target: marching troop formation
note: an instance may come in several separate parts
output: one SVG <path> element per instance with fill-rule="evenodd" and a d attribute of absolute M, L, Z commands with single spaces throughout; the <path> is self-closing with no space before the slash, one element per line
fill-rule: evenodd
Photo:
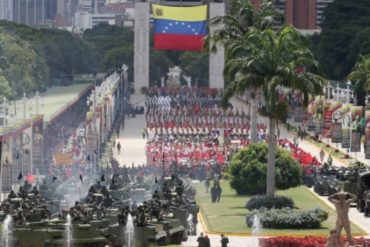
<path fill-rule="evenodd" d="M 173 171 L 175 166 L 186 166 L 191 167 L 204 166 L 210 169 L 214 165 L 224 165 L 229 159 L 233 151 L 230 147 L 230 143 L 237 143 L 238 148 L 243 147 L 249 144 L 249 117 L 247 112 L 230 107 L 225 110 L 220 106 L 221 95 L 222 91 L 215 89 L 200 89 L 178 88 L 171 89 L 159 88 L 150 88 L 146 97 L 146 104 L 147 108 L 146 115 L 147 128 L 143 131 L 143 137 L 148 137 L 146 149 L 148 165 L 154 165 L 163 166 L 164 170 Z M 259 124 L 258 127 L 261 134 L 261 138 L 265 136 L 266 128 L 265 124 Z"/>

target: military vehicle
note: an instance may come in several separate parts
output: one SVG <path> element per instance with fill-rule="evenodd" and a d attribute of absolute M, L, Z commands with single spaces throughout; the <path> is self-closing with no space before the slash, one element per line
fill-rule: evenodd
<path fill-rule="evenodd" d="M 315 183 L 314 186 L 314 191 L 321 196 L 329 196 L 336 193 L 340 191 L 342 186 L 342 183 L 334 177 L 322 176 L 318 178 L 317 178 Z"/>
<path fill-rule="evenodd" d="M 61 221 L 51 220 L 53 221 L 42 222 L 28 223 L 22 226 L 16 226 L 13 231 L 14 242 L 14 246 L 21 247 L 36 247 L 40 246 L 49 247 L 62 247 L 67 246 L 66 229 L 66 221 Z M 88 224 L 72 224 L 72 237 L 70 240 L 70 246 L 79 247 L 105 247 L 109 242 L 107 236 L 104 236 L 102 232 L 94 228 Z"/>
<path fill-rule="evenodd" d="M 357 195 L 357 209 L 361 212 L 365 212 L 365 215 L 368 215 L 370 212 L 370 199 L 369 195 L 370 183 L 370 171 L 368 170 L 362 172 L 358 174 L 357 187 L 357 193 L 354 194 Z"/>

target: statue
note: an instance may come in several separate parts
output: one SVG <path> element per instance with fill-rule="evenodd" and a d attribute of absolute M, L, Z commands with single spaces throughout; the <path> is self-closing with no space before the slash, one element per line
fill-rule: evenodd
<path fill-rule="evenodd" d="M 348 215 L 349 210 L 351 203 L 355 202 L 357 198 L 356 196 L 350 193 L 344 192 L 340 192 L 330 196 L 328 199 L 331 203 L 333 203 L 336 209 L 337 215 L 336 226 L 335 233 L 338 238 L 340 237 L 342 228 L 344 228 L 346 232 L 347 236 L 347 240 L 349 244 L 353 244 L 353 241 L 351 231 L 350 221 Z M 329 247 L 335 247 L 336 245 L 331 244 L 333 245 L 326 245 Z M 328 242 L 329 244 L 330 236 L 329 238 Z M 332 239 L 331 242 L 333 242 Z"/>
<path fill-rule="evenodd" d="M 345 129 L 350 129 L 350 125 L 351 119 L 350 120 L 351 116 L 349 115 L 345 115 L 342 119 L 342 128 Z"/>
<path fill-rule="evenodd" d="M 360 133 L 361 129 L 359 116 L 357 115 L 355 119 L 352 123 L 351 130 L 354 132 Z"/>
<path fill-rule="evenodd" d="M 176 66 L 172 68 L 169 68 L 169 72 L 167 74 L 168 78 L 166 83 L 168 86 L 172 86 L 176 87 L 180 86 L 180 79 L 181 71 L 182 71 L 180 67 L 178 66 Z"/>
<path fill-rule="evenodd" d="M 333 230 L 330 230 L 330 234 L 325 245 L 325 247 L 341 247 L 342 245 L 340 241 L 340 237 L 337 233 L 335 229 L 331 229 Z"/>
<path fill-rule="evenodd" d="M 188 76 L 183 75 L 184 80 L 187 82 L 187 87 L 190 88 L 191 88 L 191 78 L 192 77 Z"/>

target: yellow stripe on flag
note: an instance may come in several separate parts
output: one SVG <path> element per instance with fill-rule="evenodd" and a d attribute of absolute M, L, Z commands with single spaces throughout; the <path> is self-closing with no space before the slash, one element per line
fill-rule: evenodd
<path fill-rule="evenodd" d="M 179 21 L 206 21 L 207 19 L 207 5 L 204 5 L 192 7 L 178 7 L 166 6 L 154 4 L 152 4 L 153 12 L 153 18 L 158 19 L 176 20 Z"/>

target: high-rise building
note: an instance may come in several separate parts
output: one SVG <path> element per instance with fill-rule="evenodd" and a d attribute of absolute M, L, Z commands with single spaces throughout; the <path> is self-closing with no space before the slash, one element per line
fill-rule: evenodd
<path fill-rule="evenodd" d="M 275 6 L 277 11 L 282 14 L 284 14 L 286 22 L 294 26 L 299 29 L 315 29 L 319 28 L 322 22 L 324 9 L 328 6 L 328 4 L 335 0 L 276 0 Z M 250 0 L 258 9 L 263 0 Z"/>
<path fill-rule="evenodd" d="M 317 28 L 316 23 L 316 1 L 318 0 L 286 0 L 285 3 L 285 16 L 287 23 L 293 24 L 296 28 L 301 29 L 315 29 Z"/>
<path fill-rule="evenodd" d="M 57 0 L 47 0 L 45 3 L 45 19 L 50 20 L 54 20 L 57 12 Z"/>
<path fill-rule="evenodd" d="M 323 20 L 323 16 L 324 10 L 328 5 L 334 1 L 335 0 L 317 0 L 316 11 L 316 25 L 319 26 L 320 26 Z"/>
<path fill-rule="evenodd" d="M 12 21 L 13 19 L 13 8 L 14 4 L 13 0 L 0 0 L 0 20 L 5 20 Z"/>
<path fill-rule="evenodd" d="M 12 0 L 14 1 L 13 12 L 13 20 L 16 22 L 21 23 L 32 26 L 43 25 L 45 24 L 45 1 L 47 0 Z"/>

